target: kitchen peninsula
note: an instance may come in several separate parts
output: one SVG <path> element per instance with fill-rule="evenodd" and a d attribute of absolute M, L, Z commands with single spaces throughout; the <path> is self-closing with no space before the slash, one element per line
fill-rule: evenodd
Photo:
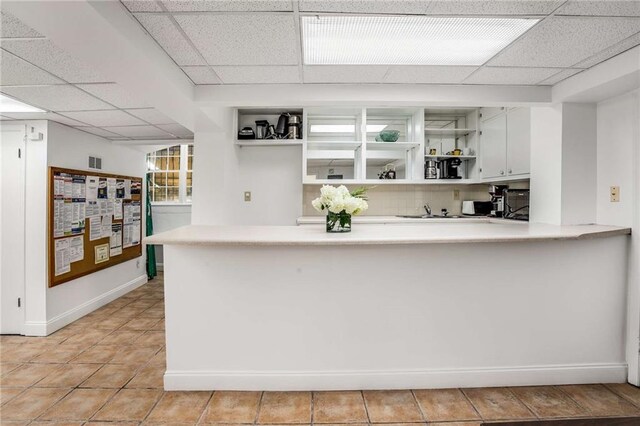
<path fill-rule="evenodd" d="M 561 226 L 493 221 L 468 223 L 455 220 L 449 223 L 405 223 L 401 225 L 355 224 L 351 234 L 326 234 L 323 225 L 287 226 L 188 226 L 146 238 L 146 244 L 164 244 L 165 255 L 167 363 L 165 390 L 301 390 L 423 388 L 606 382 L 625 382 L 627 375 L 624 348 L 628 228 L 595 225 Z"/>

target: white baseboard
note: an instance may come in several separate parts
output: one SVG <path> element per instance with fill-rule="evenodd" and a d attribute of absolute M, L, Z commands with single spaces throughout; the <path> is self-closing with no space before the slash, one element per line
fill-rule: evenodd
<path fill-rule="evenodd" d="M 24 329 L 24 335 L 29 336 L 46 336 L 56 331 L 125 294 L 139 287 L 147 282 L 147 276 L 144 274 L 128 282 L 82 304 L 59 315 L 45 322 L 25 322 Z"/>
<path fill-rule="evenodd" d="M 627 378 L 627 364 L 589 364 L 519 367 L 439 370 L 397 371 L 306 372 L 245 372 L 167 371 L 164 376 L 164 386 L 167 391 L 186 390 L 234 390 L 257 391 L 261 390 L 278 391 L 408 389 L 470 387 L 482 387 L 603 383 L 625 383 Z"/>
<path fill-rule="evenodd" d="M 164 271 L 164 264 L 162 263 L 156 263 L 156 265 L 157 271 L 162 272 Z"/>

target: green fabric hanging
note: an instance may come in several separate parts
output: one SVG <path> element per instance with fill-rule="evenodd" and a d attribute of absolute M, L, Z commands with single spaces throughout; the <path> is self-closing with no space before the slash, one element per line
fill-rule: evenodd
<path fill-rule="evenodd" d="M 151 183 L 151 179 L 149 174 L 147 174 L 146 183 L 146 236 L 153 235 L 153 231 L 152 210 L 150 192 Z M 155 246 L 149 244 L 146 246 L 147 256 L 147 260 L 146 267 L 148 278 L 151 279 L 157 276 L 157 269 L 155 251 Z"/>

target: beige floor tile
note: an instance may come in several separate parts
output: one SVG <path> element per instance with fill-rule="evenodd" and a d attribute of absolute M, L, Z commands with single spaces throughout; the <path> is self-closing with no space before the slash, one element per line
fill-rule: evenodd
<path fill-rule="evenodd" d="M 637 406 L 640 407 L 640 388 L 634 386 L 627 383 L 621 384 L 606 384 L 605 386 L 618 395 Z"/>
<path fill-rule="evenodd" d="M 153 318 L 135 318 L 130 320 L 122 326 L 122 330 L 132 330 L 143 331 L 152 330 L 155 325 L 161 320 Z"/>
<path fill-rule="evenodd" d="M 269 424 L 311 423 L 311 392 L 264 392 L 258 418 L 258 423 Z"/>
<path fill-rule="evenodd" d="M 95 421 L 91 421 L 83 424 L 85 425 L 83 426 L 137 426 L 140 424 L 137 422 L 105 422 Z M 164 426 L 168 426 L 170 425 L 166 425 Z"/>
<path fill-rule="evenodd" d="M 423 422 L 424 420 L 411 391 L 404 390 L 398 391 L 367 391 L 363 392 L 367 409 L 371 423 L 404 423 Z"/>
<path fill-rule="evenodd" d="M 184 423 L 193 423 L 197 422 L 204 410 L 211 395 L 211 392 L 165 392 L 161 399 L 146 419 L 151 422 Z"/>
<path fill-rule="evenodd" d="M 640 415 L 640 410 L 629 402 L 612 392 L 604 386 L 598 384 L 596 385 L 577 385 L 559 386 L 558 388 L 568 395 L 581 406 L 586 409 L 590 416 L 621 416 Z"/>
<path fill-rule="evenodd" d="M 59 364 L 23 364 L 23 365 L 4 375 L 0 379 L 0 385 L 8 387 L 27 387 L 35 384 L 62 366 Z"/>
<path fill-rule="evenodd" d="M 94 414 L 112 397 L 115 392 L 113 389 L 75 389 L 40 416 L 38 420 L 88 420 Z"/>
<path fill-rule="evenodd" d="M 119 345 L 96 345 L 84 351 L 79 354 L 69 362 L 72 363 L 92 363 L 101 364 L 106 363 L 112 359 L 123 347 Z"/>
<path fill-rule="evenodd" d="M 60 346 L 46 351 L 41 354 L 33 359 L 32 362 L 43 363 L 65 363 L 77 356 L 83 349 L 80 349 L 76 346 L 73 347 L 69 346 Z"/>
<path fill-rule="evenodd" d="M 16 335 L 0 335 L 0 345 L 15 344 L 21 344 L 26 342 L 27 338 L 28 337 Z"/>
<path fill-rule="evenodd" d="M 159 390 L 137 389 L 121 389 L 112 399 L 93 416 L 92 420 L 113 421 L 142 421 L 151 410 L 162 395 L 163 392 Z"/>
<path fill-rule="evenodd" d="M 223 423 L 227 424 L 242 423 L 254 423 L 257 415 L 261 394 L 261 392 L 235 392 L 215 391 L 205 413 L 203 419 L 203 423 Z"/>
<path fill-rule="evenodd" d="M 327 423 L 331 424 L 368 422 L 367 414 L 364 404 L 364 400 L 360 391 L 337 391 L 335 392 L 314 392 L 313 397 L 314 423 Z"/>
<path fill-rule="evenodd" d="M 106 318 L 102 319 L 96 324 L 96 328 L 100 329 L 109 330 L 115 330 L 120 328 L 127 322 L 127 318 L 120 318 L 108 316 Z"/>
<path fill-rule="evenodd" d="M 162 331 L 146 331 L 145 333 L 136 340 L 135 340 L 133 344 L 139 346 L 150 346 L 155 347 L 160 346 L 164 346 L 166 342 L 165 339 L 165 333 Z"/>
<path fill-rule="evenodd" d="M 22 363 L 16 362 L 17 363 L 7 362 L 0 362 L 0 376 L 1 376 L 17 368 L 22 365 Z"/>
<path fill-rule="evenodd" d="M 136 339 L 140 337 L 144 332 L 129 330 L 116 330 L 107 336 L 98 343 L 101 345 L 128 345 L 132 343 Z"/>
<path fill-rule="evenodd" d="M 553 387 L 549 386 L 538 386 L 534 387 L 519 387 L 511 388 L 511 390 L 534 414 L 541 418 L 553 418 L 574 417 L 587 416 L 588 412 L 577 404 L 565 394 Z"/>
<path fill-rule="evenodd" d="M 435 389 L 433 390 L 417 390 L 413 391 L 420 408 L 426 420 L 430 422 L 457 421 L 476 420 L 481 418 L 464 395 L 459 389 Z"/>
<path fill-rule="evenodd" d="M 44 349 L 37 349 L 21 344 L 2 344 L 0 347 L 0 359 L 4 362 L 27 362 L 33 359 L 42 353 Z"/>
<path fill-rule="evenodd" d="M 68 393 L 71 389 L 51 388 L 30 388 L 2 406 L 2 420 L 30 420 L 36 418 Z"/>
<path fill-rule="evenodd" d="M 431 422 L 427 424 L 430 426 L 482 426 L 482 422 L 439 422 L 431 423 Z"/>
<path fill-rule="evenodd" d="M 57 422 L 39 421 L 35 421 L 30 423 L 29 422 L 29 426 L 79 426 L 83 425 L 83 422 L 81 421 L 78 422 L 74 421 L 69 422 L 65 421 Z"/>
<path fill-rule="evenodd" d="M 505 420 L 534 419 L 535 417 L 523 403 L 519 401 L 509 389 L 503 388 L 473 388 L 471 389 L 463 389 L 464 392 L 484 420 Z"/>
<path fill-rule="evenodd" d="M 34 386 L 41 387 L 76 387 L 99 369 L 101 365 L 95 364 L 64 364 L 39 382 Z"/>
<path fill-rule="evenodd" d="M 137 367 L 147 362 L 157 353 L 157 349 L 146 347 L 138 347 L 135 345 L 128 346 L 121 348 L 109 362 L 112 364 L 125 364 Z"/>
<path fill-rule="evenodd" d="M 14 398 L 26 389 L 22 388 L 8 388 L 2 387 L 4 388 L 0 388 L 0 405 L 1 405 L 9 401 Z M 0 418 L 1 420 L 1 416 L 0 414 Z"/>
<path fill-rule="evenodd" d="M 80 387 L 87 388 L 119 388 L 124 387 L 129 380 L 135 376 L 136 368 L 131 366 L 118 364 L 105 364 L 96 372 L 80 385 Z"/>
<path fill-rule="evenodd" d="M 114 317 L 122 318 L 126 318 L 130 319 L 136 317 L 140 317 L 144 309 L 136 309 L 130 308 L 126 306 L 116 311 L 111 314 Z"/>
<path fill-rule="evenodd" d="M 132 380 L 127 383 L 126 388 L 139 388 L 162 389 L 164 388 L 164 374 L 166 370 L 165 366 L 148 364 L 150 365 L 145 366 L 138 371 Z"/>

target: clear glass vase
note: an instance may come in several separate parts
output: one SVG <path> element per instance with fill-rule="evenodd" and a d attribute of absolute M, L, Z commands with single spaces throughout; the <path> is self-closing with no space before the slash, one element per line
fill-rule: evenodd
<path fill-rule="evenodd" d="M 351 232 L 351 215 L 347 213 L 344 210 L 339 213 L 335 213 L 329 212 L 326 217 L 326 232 L 334 232 L 338 233 L 343 232 Z"/>

